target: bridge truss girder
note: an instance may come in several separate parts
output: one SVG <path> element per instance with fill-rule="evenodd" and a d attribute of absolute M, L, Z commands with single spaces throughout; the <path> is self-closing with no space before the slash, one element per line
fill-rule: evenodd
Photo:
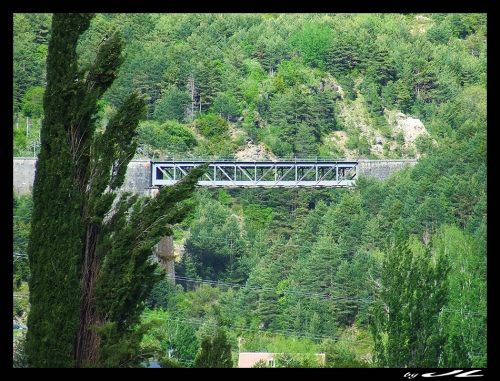
<path fill-rule="evenodd" d="M 294 161 L 284 162 L 253 162 L 221 161 L 219 162 L 211 162 L 206 173 L 198 182 L 198 186 L 205 187 L 352 187 L 357 178 L 358 162 L 341 162 L 337 161 L 327 162 L 298 162 Z M 205 163 L 200 161 L 184 162 L 173 162 L 151 162 L 152 186 L 157 187 L 173 185 L 187 175 L 191 169 Z"/>

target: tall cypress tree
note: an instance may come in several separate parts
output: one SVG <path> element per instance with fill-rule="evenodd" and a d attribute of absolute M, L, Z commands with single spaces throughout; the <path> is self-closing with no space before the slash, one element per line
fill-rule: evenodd
<path fill-rule="evenodd" d="M 214 337 L 204 337 L 201 342 L 201 349 L 197 355 L 195 361 L 194 368 L 232 368 L 231 346 L 224 331 L 220 327 Z"/>
<path fill-rule="evenodd" d="M 400 232 L 387 251 L 382 267 L 381 282 L 382 286 L 379 300 L 374 307 L 374 322 L 371 326 L 374 339 L 375 358 L 378 365 L 384 367 L 412 368 L 423 367 L 431 368 L 443 366 L 443 357 L 446 334 L 443 329 L 440 317 L 443 309 L 446 305 L 448 296 L 448 282 L 447 278 L 449 270 L 448 260 L 445 254 L 440 255 L 435 258 L 435 264 L 429 249 L 422 253 L 413 253 L 409 245 L 408 237 Z"/>
<path fill-rule="evenodd" d="M 208 165 L 198 167 L 176 186 L 163 188 L 155 198 L 124 194 L 117 199 L 128 165 L 137 148 L 136 131 L 139 122 L 146 112 L 145 102 L 135 92 L 128 97 L 110 120 L 104 133 L 96 133 L 98 101 L 113 82 L 122 63 L 123 40 L 118 32 L 96 43 L 98 50 L 95 60 L 89 67 L 79 68 L 76 47 L 81 34 L 87 30 L 94 14 L 53 14 L 47 61 L 47 84 L 43 102 L 45 116 L 41 131 L 41 150 L 37 161 L 33 193 L 33 211 L 28 249 L 31 276 L 29 281 L 31 306 L 26 344 L 28 367 L 102 367 L 135 366 L 141 361 L 139 343 L 145 328 L 134 329 L 139 322 L 145 299 L 161 276 L 150 259 L 151 248 L 161 237 L 172 233 L 167 224 L 180 222 L 193 207 L 189 200 L 194 191 L 196 182 Z"/>

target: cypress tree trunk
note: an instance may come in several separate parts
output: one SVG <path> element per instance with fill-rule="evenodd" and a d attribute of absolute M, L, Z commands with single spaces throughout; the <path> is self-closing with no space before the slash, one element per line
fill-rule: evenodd
<path fill-rule="evenodd" d="M 31 305 L 26 345 L 28 367 L 136 367 L 141 361 L 140 342 L 147 327 L 137 329 L 144 303 L 155 283 L 163 278 L 155 263 L 150 260 L 152 246 L 164 236 L 172 234 L 168 224 L 179 223 L 195 205 L 187 201 L 194 191 L 198 179 L 206 171 L 208 164 L 194 169 L 178 185 L 162 188 L 156 198 L 125 194 L 115 200 L 125 177 L 127 167 L 137 148 L 136 131 L 139 122 L 146 114 L 146 105 L 136 92 L 131 94 L 121 105 L 103 133 L 95 133 L 97 102 L 112 84 L 123 61 L 121 53 L 123 47 L 122 36 L 117 32 L 100 42 L 96 40 L 97 56 L 89 68 L 78 69 L 77 43 L 80 36 L 90 25 L 93 14 L 54 14 L 47 58 L 47 85 L 43 101 L 45 118 L 41 130 L 41 149 L 37 163 L 33 192 L 33 210 L 28 251 L 31 274 L 29 282 Z"/>

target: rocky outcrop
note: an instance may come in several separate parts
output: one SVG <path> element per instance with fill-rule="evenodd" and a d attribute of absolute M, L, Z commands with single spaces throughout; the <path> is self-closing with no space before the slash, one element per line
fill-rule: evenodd
<path fill-rule="evenodd" d="M 400 112 L 395 114 L 396 124 L 395 130 L 396 134 L 400 131 L 403 133 L 404 140 L 406 145 L 410 145 L 414 143 L 417 138 L 421 135 L 430 136 L 422 122 L 418 118 L 408 117 Z"/>
<path fill-rule="evenodd" d="M 241 149 L 235 153 L 236 160 L 241 161 L 273 161 L 277 158 L 268 151 L 265 146 L 262 142 L 257 145 L 253 143 L 252 139 L 248 138 L 246 139 L 247 146 L 243 149 Z"/>

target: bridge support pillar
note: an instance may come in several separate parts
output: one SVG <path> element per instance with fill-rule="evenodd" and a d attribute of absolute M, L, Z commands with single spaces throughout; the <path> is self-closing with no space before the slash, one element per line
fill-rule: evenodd
<path fill-rule="evenodd" d="M 167 270 L 167 278 L 170 278 L 175 286 L 175 261 L 176 255 L 174 252 L 173 240 L 173 236 L 165 236 L 155 245 L 153 249 L 156 255 L 156 257 L 162 268 Z"/>

